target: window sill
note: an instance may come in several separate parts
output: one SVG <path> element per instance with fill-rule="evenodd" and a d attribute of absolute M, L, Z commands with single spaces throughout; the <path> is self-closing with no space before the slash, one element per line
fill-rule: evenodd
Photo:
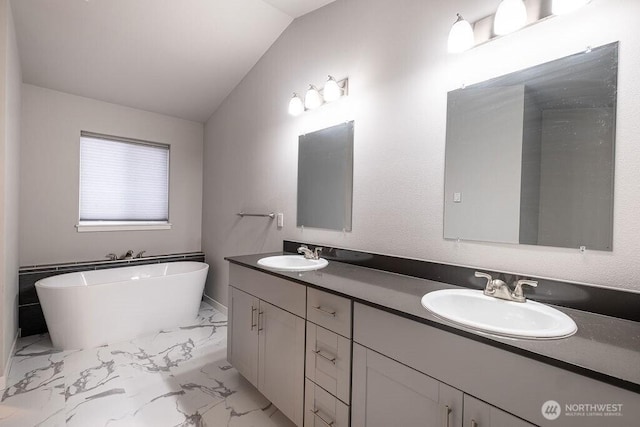
<path fill-rule="evenodd" d="M 168 230 L 172 228 L 172 224 L 167 222 L 158 221 L 140 222 L 114 221 L 83 221 L 76 225 L 77 232 L 97 232 L 120 231 L 136 231 L 159 230 Z"/>

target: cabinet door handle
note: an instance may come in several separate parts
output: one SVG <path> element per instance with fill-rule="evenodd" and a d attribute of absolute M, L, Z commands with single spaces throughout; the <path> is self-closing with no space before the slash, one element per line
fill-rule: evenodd
<path fill-rule="evenodd" d="M 310 410 L 313 414 L 316 417 L 324 424 L 329 427 L 333 427 L 334 423 L 334 421 L 328 421 L 321 416 L 320 416 L 318 408 L 313 410 Z"/>
<path fill-rule="evenodd" d="M 334 356 L 328 353 L 324 352 L 320 350 L 312 350 L 313 353 L 317 356 L 319 356 L 330 362 L 335 365 L 336 363 L 336 356 Z"/>
<path fill-rule="evenodd" d="M 329 309 L 325 309 L 321 306 L 319 305 L 317 306 L 312 306 L 315 310 L 326 315 L 334 317 L 336 316 L 336 311 L 334 310 Z"/>
<path fill-rule="evenodd" d="M 252 304 L 251 309 L 251 329 L 250 329 L 252 332 L 257 325 L 254 322 L 254 313 L 256 310 L 256 309 Z"/>
<path fill-rule="evenodd" d="M 263 314 L 264 316 L 264 311 L 259 311 L 258 314 L 258 332 L 264 330 L 264 324 L 263 326 L 264 321 Z"/>
<path fill-rule="evenodd" d="M 448 405 L 444 405 L 442 409 L 443 426 L 445 427 L 449 427 L 450 425 L 450 417 L 451 409 Z"/>
<path fill-rule="evenodd" d="M 479 427 L 479 425 L 473 418 L 471 421 L 471 427 Z"/>

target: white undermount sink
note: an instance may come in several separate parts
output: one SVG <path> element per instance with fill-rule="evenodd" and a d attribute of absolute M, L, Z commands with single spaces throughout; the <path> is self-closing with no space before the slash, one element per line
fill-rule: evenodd
<path fill-rule="evenodd" d="M 277 256 L 273 256 L 262 258 L 258 261 L 258 265 L 272 270 L 281 271 L 311 271 L 320 269 L 325 267 L 328 265 L 328 261 L 322 258 L 316 259 L 308 259 L 301 255 L 281 255 Z"/>
<path fill-rule="evenodd" d="M 458 290 L 448 289 L 431 292 L 423 296 L 421 301 L 424 308 L 442 318 L 481 331 L 514 338 L 543 339 L 564 338 L 572 335 L 578 330 L 575 322 L 568 316 L 562 312 L 549 306 L 529 300 L 523 303 L 508 301 L 485 295 L 479 290 Z"/>

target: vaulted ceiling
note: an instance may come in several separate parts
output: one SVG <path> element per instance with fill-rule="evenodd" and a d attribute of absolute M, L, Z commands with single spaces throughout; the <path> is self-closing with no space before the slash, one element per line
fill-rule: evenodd
<path fill-rule="evenodd" d="M 23 82 L 81 96 L 201 122 L 206 121 L 228 95 L 291 22 L 295 18 L 330 3 L 335 0 L 11 0 L 22 67 Z"/>

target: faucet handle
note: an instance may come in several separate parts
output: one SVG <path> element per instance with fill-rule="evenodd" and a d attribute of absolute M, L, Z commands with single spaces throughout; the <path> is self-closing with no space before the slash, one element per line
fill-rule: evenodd
<path fill-rule="evenodd" d="M 485 291 L 486 291 L 492 288 L 492 285 L 493 279 L 491 275 L 486 273 L 476 271 L 475 273 L 475 277 L 481 278 L 485 278 L 487 281 L 486 285 L 485 286 Z"/>
<path fill-rule="evenodd" d="M 523 292 L 523 286 L 537 287 L 538 283 L 537 281 L 523 279 L 516 282 L 515 288 L 512 294 L 513 300 L 519 302 L 524 302 L 526 299 Z"/>
<path fill-rule="evenodd" d="M 118 259 L 118 256 L 114 253 L 110 253 L 105 256 L 105 257 L 109 258 L 110 261 L 113 261 Z"/>
<path fill-rule="evenodd" d="M 298 253 L 303 255 L 305 259 L 313 259 L 314 255 L 314 252 L 309 249 L 306 245 L 301 245 L 297 250 Z"/>
<path fill-rule="evenodd" d="M 320 256 L 321 251 L 322 253 L 323 247 L 316 247 L 314 250 L 314 258 L 319 260 Z"/>

